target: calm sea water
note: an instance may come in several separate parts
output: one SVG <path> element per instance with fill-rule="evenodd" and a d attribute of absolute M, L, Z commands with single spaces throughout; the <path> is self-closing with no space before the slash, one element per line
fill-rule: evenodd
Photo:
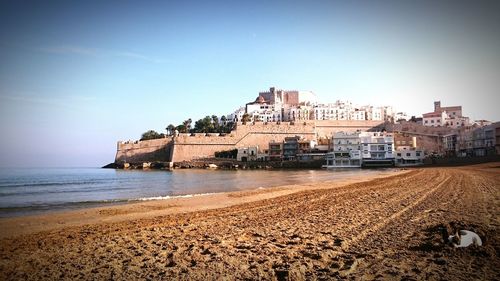
<path fill-rule="evenodd" d="M 0 169 L 0 217 L 6 217 L 33 214 L 42 212 L 80 208 L 145 200 L 157 200 L 180 196 L 264 188 L 281 185 L 305 183 L 341 179 L 354 178 L 362 174 L 379 174 L 381 170 L 363 170 L 359 169 L 334 171 L 328 170 L 240 170 L 236 171 L 210 170 L 186 170 L 164 171 L 120 170 L 93 168 L 67 168 L 57 169 L 53 168 L 35 169 Z"/>

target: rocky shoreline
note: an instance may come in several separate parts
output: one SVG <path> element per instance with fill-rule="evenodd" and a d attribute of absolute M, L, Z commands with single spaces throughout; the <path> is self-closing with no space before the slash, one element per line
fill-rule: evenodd
<path fill-rule="evenodd" d="M 102 167 L 103 168 L 118 169 L 135 169 L 141 170 L 152 169 L 161 170 L 184 169 L 221 169 L 225 170 L 252 169 L 320 169 L 325 162 L 321 160 L 317 161 L 306 161 L 302 162 L 296 161 L 280 161 L 258 162 L 239 162 L 234 160 L 210 158 L 209 159 L 205 159 L 189 161 L 175 162 L 156 162 L 134 163 L 111 163 Z"/>

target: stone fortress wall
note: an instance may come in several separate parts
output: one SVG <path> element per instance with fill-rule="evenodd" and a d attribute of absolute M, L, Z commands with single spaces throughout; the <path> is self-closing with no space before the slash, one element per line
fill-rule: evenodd
<path fill-rule="evenodd" d="M 172 147 L 170 144 L 172 138 L 165 138 L 161 139 L 158 139 L 142 141 L 122 141 L 118 142 L 117 147 L 117 152 L 115 158 L 115 163 L 140 163 L 144 162 L 165 161 L 171 161 L 168 159 L 171 159 Z"/>
<path fill-rule="evenodd" d="M 225 136 L 194 136 L 184 135 L 174 138 L 173 145 L 174 146 L 172 159 L 174 162 L 187 161 L 197 158 L 213 157 L 215 152 L 225 150 L 229 150 L 240 147 L 257 146 L 261 152 L 268 147 L 269 142 L 274 141 L 281 141 L 286 137 L 300 136 L 308 140 L 315 139 L 315 127 L 314 122 L 296 123 L 282 122 L 281 124 L 271 123 L 267 123 L 256 122 L 258 123 L 244 125 L 238 124 L 235 130 Z"/>
<path fill-rule="evenodd" d="M 258 146 L 261 152 L 268 148 L 268 143 L 274 141 L 279 142 L 283 141 L 285 137 L 290 137 L 299 136 L 307 140 L 316 140 L 319 138 L 330 138 L 334 132 L 343 131 L 350 132 L 358 130 L 365 131 L 377 126 L 383 125 L 383 121 L 353 121 L 316 120 L 312 121 L 307 121 L 272 123 L 264 123 L 260 122 L 245 124 L 237 124 L 236 129 L 229 134 L 222 136 L 218 134 L 181 134 L 175 137 L 169 137 L 162 139 L 139 141 L 118 142 L 117 155 L 116 153 L 115 163 L 122 163 L 127 162 L 134 163 L 159 161 L 172 162 L 188 161 L 199 158 L 213 157 L 215 152 L 229 150 L 241 147 Z"/>

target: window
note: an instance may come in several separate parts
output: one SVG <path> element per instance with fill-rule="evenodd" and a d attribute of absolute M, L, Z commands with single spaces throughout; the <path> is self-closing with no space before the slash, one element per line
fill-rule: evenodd
<path fill-rule="evenodd" d="M 419 157 L 420 156 L 420 152 L 416 152 L 416 156 Z"/>
<path fill-rule="evenodd" d="M 406 157 L 407 155 L 408 157 L 412 155 L 410 153 L 406 153 Z"/>
<path fill-rule="evenodd" d="M 397 157 L 398 155 L 400 158 L 401 154 L 402 153 L 397 153 Z"/>

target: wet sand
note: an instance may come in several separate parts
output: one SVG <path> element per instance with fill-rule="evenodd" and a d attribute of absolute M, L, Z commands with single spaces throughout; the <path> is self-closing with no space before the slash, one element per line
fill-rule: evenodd
<path fill-rule="evenodd" d="M 0 280 L 81 279 L 168 279 L 262 279 L 269 280 L 360 279 L 419 280 L 423 279 L 448 280 L 500 280 L 500 238 L 498 234 L 500 219 L 500 162 L 482 165 L 448 168 L 425 168 L 399 172 L 387 172 L 384 178 L 362 178 L 346 182 L 327 182 L 250 191 L 157 201 L 36 216 L 0 220 Z M 443 243 L 443 230 L 451 232 L 457 229 L 466 229 L 478 233 L 483 241 L 483 247 L 454 248 Z"/>

